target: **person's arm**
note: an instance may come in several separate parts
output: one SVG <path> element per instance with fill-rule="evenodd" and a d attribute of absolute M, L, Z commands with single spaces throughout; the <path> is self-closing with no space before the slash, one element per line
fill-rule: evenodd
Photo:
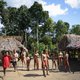
<path fill-rule="evenodd" d="M 2 61 L 2 65 L 4 61 L 4 56 L 2 56 L 2 60 L 1 58 Z"/>
<path fill-rule="evenodd" d="M 42 53 L 41 55 L 41 62 L 43 60 Z"/>
<path fill-rule="evenodd" d="M 11 56 L 9 54 L 8 59 L 9 57 L 9 61 L 11 61 Z"/>
<path fill-rule="evenodd" d="M 39 53 L 37 53 L 37 57 L 39 58 Z"/>
<path fill-rule="evenodd" d="M 35 57 L 35 52 L 33 55 L 33 60 Z"/>
<path fill-rule="evenodd" d="M 19 56 L 17 52 L 16 58 L 20 57 Z"/>

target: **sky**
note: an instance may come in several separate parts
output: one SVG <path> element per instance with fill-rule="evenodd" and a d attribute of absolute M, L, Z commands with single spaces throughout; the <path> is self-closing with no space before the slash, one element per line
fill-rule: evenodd
<path fill-rule="evenodd" d="M 49 16 L 53 19 L 53 21 L 57 22 L 59 20 L 63 20 L 61 21 L 67 22 L 71 25 L 70 26 L 77 24 L 80 24 L 80 17 L 79 19 L 80 11 L 80 0 L 3 0 L 7 2 L 7 6 L 15 7 L 19 8 L 21 5 L 25 5 L 29 8 L 33 5 L 34 1 L 36 1 L 42 4 L 43 9 L 49 12 Z M 0 24 L 0 27 L 4 26 Z"/>

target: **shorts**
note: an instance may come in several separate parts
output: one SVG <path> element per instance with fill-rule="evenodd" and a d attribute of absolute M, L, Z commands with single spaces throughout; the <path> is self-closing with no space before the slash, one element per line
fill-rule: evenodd
<path fill-rule="evenodd" d="M 13 68 L 14 67 L 16 67 L 17 63 L 16 61 L 12 61 Z"/>

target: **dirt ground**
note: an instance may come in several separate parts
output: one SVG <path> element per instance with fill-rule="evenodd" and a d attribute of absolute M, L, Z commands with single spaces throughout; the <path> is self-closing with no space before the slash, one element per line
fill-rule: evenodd
<path fill-rule="evenodd" d="M 52 66 L 52 62 L 53 61 L 49 60 L 49 67 L 50 65 L 49 70 L 49 76 L 48 74 L 45 78 L 43 75 L 41 68 L 41 62 L 38 64 L 40 64 L 40 68 L 39 66 L 40 70 L 34 70 L 34 64 L 33 66 L 34 63 L 32 58 L 30 65 L 30 71 L 27 71 L 26 69 L 26 65 L 24 65 L 24 68 L 22 68 L 20 60 L 18 63 L 18 70 L 15 72 L 14 72 L 12 67 L 7 69 L 7 72 L 5 77 L 3 77 L 2 67 L 0 65 L 0 80 L 80 80 L 80 71 L 77 71 L 73 73 L 72 71 L 71 73 L 69 72 L 59 71 L 58 69 L 56 70 L 51 70 Z"/>

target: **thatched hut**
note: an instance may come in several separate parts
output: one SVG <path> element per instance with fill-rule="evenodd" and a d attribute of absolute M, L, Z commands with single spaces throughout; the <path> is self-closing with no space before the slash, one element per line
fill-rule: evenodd
<path fill-rule="evenodd" d="M 59 50 L 63 50 L 61 51 L 68 50 L 80 50 L 80 36 L 78 35 L 71 34 L 67 34 L 66 36 L 65 34 L 59 43 L 58 46 Z"/>
<path fill-rule="evenodd" d="M 72 57 L 73 55 L 73 58 L 75 58 L 76 54 L 78 58 L 80 55 L 80 36 L 78 35 L 71 34 L 67 34 L 66 36 L 65 34 L 59 43 L 58 46 L 59 50 L 63 51 L 67 51 Z"/>
<path fill-rule="evenodd" d="M 20 41 L 21 41 L 21 39 L 17 37 L 11 37 L 7 36 L 9 37 L 6 36 L 2 37 L 1 35 L 0 40 L 0 54 L 1 52 L 1 51 L 5 50 L 9 51 L 13 51 L 14 49 L 18 51 L 21 49 L 19 48 L 21 48 L 25 49 L 26 53 L 28 50 L 23 46 L 25 45 L 22 45 Z"/>

